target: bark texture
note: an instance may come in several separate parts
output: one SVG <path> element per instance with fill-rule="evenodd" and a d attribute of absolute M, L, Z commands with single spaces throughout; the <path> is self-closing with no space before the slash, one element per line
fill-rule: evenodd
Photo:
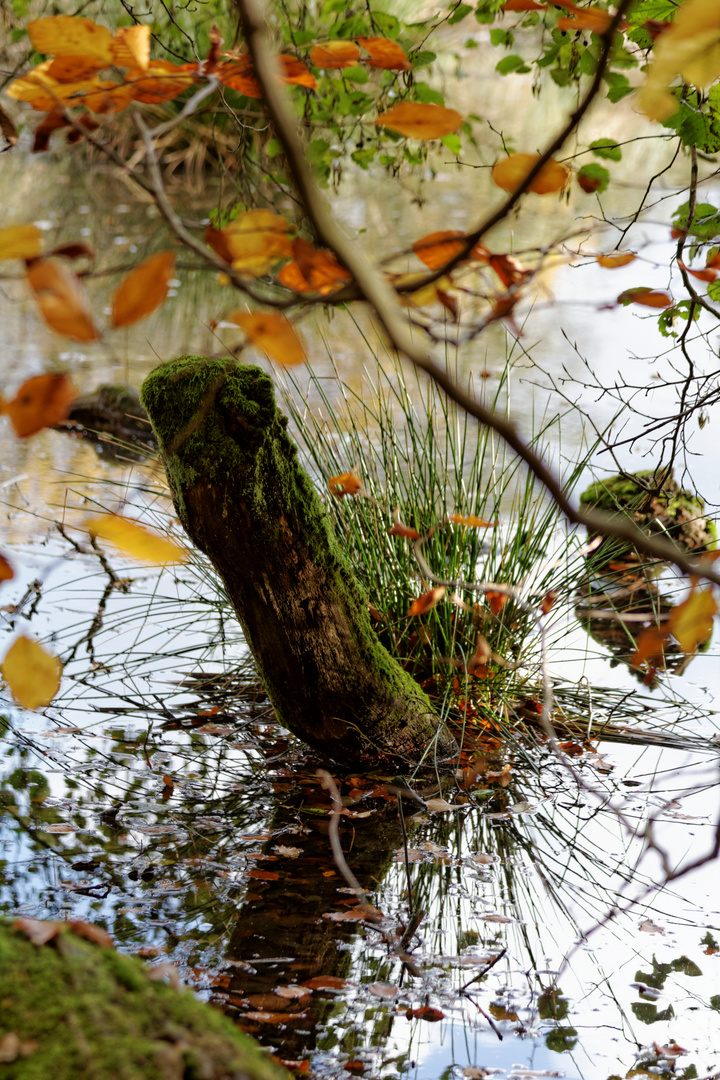
<path fill-rule="evenodd" d="M 140 395 L 155 429 L 179 518 L 194 544 L 208 555 L 221 577 L 237 614 L 280 723 L 339 764 L 399 768 L 421 761 L 445 758 L 455 748 L 422 690 L 380 644 L 370 622 L 368 606 L 312 482 L 299 464 L 297 451 L 286 430 L 287 420 L 276 406 L 272 382 L 262 369 L 233 361 L 186 355 L 155 369 L 146 379 Z"/>

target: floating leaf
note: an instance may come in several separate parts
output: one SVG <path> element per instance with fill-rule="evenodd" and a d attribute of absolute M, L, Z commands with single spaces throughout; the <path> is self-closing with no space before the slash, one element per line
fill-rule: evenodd
<path fill-rule="evenodd" d="M 20 636 L 9 649 L 0 667 L 0 673 L 9 687 L 14 698 L 24 709 L 36 709 L 44 707 L 50 704 L 60 689 L 62 666 L 61 661 L 36 641 L 25 636 Z"/>
<path fill-rule="evenodd" d="M 405 102 L 394 107 L 377 117 L 375 124 L 389 129 L 409 138 L 414 138 L 423 141 L 439 138 L 457 131 L 463 121 L 462 115 L 454 110 L 437 105 Z"/>
<path fill-rule="evenodd" d="M 310 61 L 314 66 L 326 69 L 343 68 L 354 65 L 360 55 L 360 50 L 354 42 L 342 40 L 333 40 L 314 46 L 310 53 Z"/>
<path fill-rule="evenodd" d="M 460 238 L 464 238 L 465 234 L 458 230 L 445 230 L 428 234 L 412 244 L 413 250 L 425 265 L 434 270 L 441 268 L 462 251 L 465 245 Z"/>
<path fill-rule="evenodd" d="M 105 514 L 85 520 L 84 526 L 91 535 L 102 538 L 132 557 L 151 564 L 161 565 L 188 561 L 188 551 L 176 542 L 150 530 L 135 521 L 113 514 Z"/>
<path fill-rule="evenodd" d="M 490 522 L 480 518 L 475 515 L 464 516 L 459 514 L 452 514 L 448 516 L 448 521 L 454 524 L 459 524 L 474 528 L 493 528 L 497 527 L 499 523 L 498 518 L 494 521 Z"/>
<path fill-rule="evenodd" d="M 37 259 L 28 266 L 27 279 L 35 295 L 42 317 L 51 329 L 64 336 L 80 341 L 88 342 L 98 340 L 100 336 L 92 320 L 88 307 L 87 298 L 78 277 L 67 270 L 59 263 L 50 259 Z"/>
<path fill-rule="evenodd" d="M 671 296 L 666 292 L 659 290 L 654 290 L 648 287 L 637 287 L 635 288 L 626 290 L 618 296 L 617 302 L 624 305 L 635 304 L 652 308 L 661 309 L 673 306 L 674 302 Z"/>
<path fill-rule="evenodd" d="M 494 183 L 503 190 L 513 192 L 523 185 L 526 178 L 540 159 L 540 155 L 523 153 L 510 155 L 496 163 L 492 170 L 491 176 Z M 555 193 L 561 191 L 567 184 L 570 175 L 569 168 L 551 158 L 543 167 L 526 190 L 539 194 Z"/>
<path fill-rule="evenodd" d="M 404 71 L 409 70 L 412 66 L 402 48 L 397 42 L 381 37 L 374 37 L 370 38 L 358 38 L 358 42 L 370 55 L 371 59 L 367 61 L 369 66 L 383 69 Z"/>
<path fill-rule="evenodd" d="M 66 373 L 48 373 L 27 379 L 19 389 L 14 399 L 4 404 L 4 410 L 8 415 L 18 437 L 28 437 L 47 427 L 52 427 L 67 419 L 71 406 L 77 395 L 71 380 Z"/>
<path fill-rule="evenodd" d="M 303 982 L 303 986 L 311 990 L 334 989 L 343 989 L 348 983 L 347 979 L 332 975 L 319 975 L 311 978 Z"/>
<path fill-rule="evenodd" d="M 41 247 L 41 231 L 33 224 L 24 224 L 0 229 L 0 260 L 17 258 L 26 259 L 33 259 L 40 255 Z"/>
<path fill-rule="evenodd" d="M 415 616 L 423 614 L 435 607 L 442 599 L 445 595 L 446 591 L 446 587 L 442 586 L 438 586 L 431 589 L 413 601 L 408 612 L 408 616 Z"/>
<path fill-rule="evenodd" d="M 445 1014 L 439 1009 L 427 1005 L 416 1009 L 408 1009 L 405 1014 L 408 1019 L 421 1019 L 430 1022 L 437 1022 L 443 1019 Z"/>
<path fill-rule="evenodd" d="M 625 252 L 621 253 L 615 253 L 607 255 L 597 255 L 596 258 L 598 263 L 603 267 L 613 269 L 627 265 L 637 258 L 636 254 L 632 252 Z"/>
<path fill-rule="evenodd" d="M 175 256 L 173 252 L 167 251 L 149 257 L 127 275 L 114 294 L 112 302 L 112 326 L 119 327 L 131 325 L 150 314 L 164 302 L 175 267 Z"/>
<path fill-rule="evenodd" d="M 695 584 L 686 599 L 671 610 L 667 623 L 667 630 L 673 636 L 685 653 L 690 654 L 700 645 L 706 642 L 712 633 L 713 617 L 719 611 L 711 587 L 698 588 Z"/>
<path fill-rule="evenodd" d="M 353 470 L 351 472 L 328 478 L 328 487 L 330 491 L 335 497 L 340 498 L 349 495 L 353 496 L 357 495 L 362 488 L 362 481 Z"/>
<path fill-rule="evenodd" d="M 282 313 L 251 313 L 235 312 L 229 316 L 229 320 L 242 327 L 252 343 L 263 350 L 269 358 L 285 366 L 290 366 L 305 362 L 307 358 L 303 348 L 291 324 Z"/>
<path fill-rule="evenodd" d="M 41 946 L 53 939 L 66 928 L 64 923 L 34 919 L 29 917 L 20 917 L 13 922 L 13 929 L 22 932 L 34 945 Z"/>

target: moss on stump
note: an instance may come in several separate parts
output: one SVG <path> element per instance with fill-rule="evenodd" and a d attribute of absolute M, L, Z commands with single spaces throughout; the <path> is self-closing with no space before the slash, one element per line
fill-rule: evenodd
<path fill-rule="evenodd" d="M 453 740 L 442 728 L 428 698 L 410 676 L 379 642 L 369 618 L 368 604 L 333 529 L 332 524 L 286 430 L 287 420 L 276 406 L 271 378 L 259 368 L 224 359 L 184 356 L 154 369 L 144 382 L 140 395 L 156 432 L 177 512 L 191 540 L 213 561 L 237 613 L 279 722 L 338 763 L 356 766 L 402 768 L 420 761 L 426 754 L 443 759 L 454 750 Z"/>
<path fill-rule="evenodd" d="M 138 961 L 79 935 L 103 936 L 85 924 L 55 924 L 18 919 L 17 930 L 7 921 L 0 922 L 0 1072 L 4 1080 L 237 1080 L 288 1080 L 288 1073 L 273 1062 L 250 1037 L 238 1031 L 223 1013 L 197 1000 L 189 990 L 179 990 L 150 978 L 150 972 Z M 54 934 L 45 943 L 35 944 L 47 933 Z"/>

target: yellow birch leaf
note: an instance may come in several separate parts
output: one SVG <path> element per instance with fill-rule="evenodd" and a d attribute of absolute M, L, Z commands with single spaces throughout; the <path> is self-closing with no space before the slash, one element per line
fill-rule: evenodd
<path fill-rule="evenodd" d="M 151 564 L 162 565 L 187 561 L 189 557 L 187 550 L 175 541 L 154 532 L 134 521 L 114 514 L 105 514 L 85 520 L 84 526 L 91 535 L 102 538 L 132 557 Z"/>
<path fill-rule="evenodd" d="M 683 602 L 672 609 L 667 624 L 667 629 L 673 636 L 685 653 L 692 653 L 700 645 L 706 642 L 712 632 L 713 617 L 719 611 L 711 587 L 700 588 L 693 586 L 688 596 Z"/>
<path fill-rule="evenodd" d="M 305 362 L 307 358 L 303 348 L 291 324 L 282 313 L 253 313 L 235 312 L 229 316 L 230 321 L 243 328 L 252 344 L 263 350 L 269 358 L 286 366 L 291 366 Z"/>
<path fill-rule="evenodd" d="M 0 260 L 17 258 L 26 259 L 32 259 L 39 256 L 41 248 L 41 231 L 33 224 L 24 224 L 0 229 Z"/>
<path fill-rule="evenodd" d="M 62 665 L 59 659 L 48 651 L 36 641 L 22 635 L 13 643 L 0 666 L 0 671 L 14 698 L 25 709 L 37 709 L 49 705 L 59 691 L 62 672 Z"/>
<path fill-rule="evenodd" d="M 385 127 L 406 137 L 425 141 L 441 138 L 456 131 L 463 122 L 463 117 L 457 111 L 436 105 L 411 102 L 406 102 L 395 106 L 376 118 L 375 125 Z"/>
<path fill-rule="evenodd" d="M 173 252 L 167 251 L 152 256 L 145 260 L 127 275 L 114 294 L 112 304 L 112 326 L 119 327 L 131 325 L 151 313 L 163 303 L 167 295 L 169 283 L 173 276 L 175 265 L 175 256 Z"/>
<path fill-rule="evenodd" d="M 32 21 L 27 26 L 28 33 L 35 49 L 39 52 L 54 56 L 83 56 L 94 57 L 105 62 L 109 67 L 114 61 L 114 40 L 110 31 L 87 18 L 67 15 L 57 15 Z"/>

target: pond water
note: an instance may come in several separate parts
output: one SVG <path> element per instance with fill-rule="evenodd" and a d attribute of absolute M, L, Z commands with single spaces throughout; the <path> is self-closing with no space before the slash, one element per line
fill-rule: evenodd
<path fill-rule="evenodd" d="M 164 528 L 172 515 L 162 477 L 151 462 L 123 462 L 52 430 L 20 443 L 3 429 L 0 461 L 3 537 L 17 576 L 2 588 L 3 617 L 9 636 L 25 630 L 46 641 L 65 663 L 62 693 L 41 715 L 4 707 L 2 912 L 49 918 L 82 918 L 108 927 L 119 947 L 156 963 L 173 962 L 199 994 L 214 1001 L 277 1055 L 312 1075 L 435 1078 L 562 1076 L 586 1080 L 642 1074 L 704 1078 L 720 1071 L 720 892 L 715 861 L 657 889 L 666 876 L 711 850 L 720 813 L 718 781 L 720 671 L 715 647 L 692 658 L 688 671 L 646 689 L 576 622 L 571 593 L 561 599 L 551 660 L 558 698 L 568 717 L 613 728 L 613 739 L 576 739 L 573 771 L 563 767 L 540 740 L 503 744 L 477 736 L 474 783 L 461 780 L 441 790 L 427 777 L 417 779 L 428 808 L 399 800 L 383 775 L 343 777 L 341 835 L 348 862 L 383 919 L 368 921 L 333 861 L 329 840 L 330 803 L 315 774 L 321 763 L 277 726 L 248 665 L 244 643 L 214 576 L 200 557 L 171 574 L 109 554 L 106 564 L 75 528 L 95 506 L 124 509 Z M 586 267 L 581 299 L 575 274 L 556 268 L 540 290 L 519 347 L 499 325 L 457 357 L 462 374 L 489 372 L 478 393 L 495 394 L 509 351 L 518 359 L 504 398 L 525 431 L 563 409 L 562 436 L 548 451 L 560 468 L 581 458 L 594 437 L 580 411 L 568 411 L 536 384 L 581 371 L 584 354 L 607 386 L 633 361 L 637 384 L 651 379 L 665 345 L 653 323 L 623 310 L 608 315 L 607 337 L 598 336 L 595 308 L 637 281 L 624 269 L 609 282 L 595 263 Z M 154 364 L 182 352 L 218 352 L 236 340 L 208 324 L 228 309 L 227 291 L 200 274 L 179 270 L 176 300 L 138 327 L 88 348 L 70 348 L 42 329 L 20 282 L 4 282 L 2 329 L 5 383 L 16 385 L 39 370 L 70 368 L 81 391 L 112 380 L 137 385 Z M 102 171 L 66 174 L 66 202 L 57 204 L 57 161 L 5 157 L 2 163 L 18 220 L 42 220 L 55 244 L 82 237 L 115 263 L 140 256 L 164 231 L 152 205 L 138 207 L 119 178 Z M 468 199 L 488 199 L 488 183 L 453 165 L 424 188 L 429 202 L 414 208 L 377 197 L 377 177 L 356 176 L 343 190 L 335 209 L 350 228 L 372 229 L 391 248 L 435 228 L 465 227 Z M 346 384 L 369 401 L 361 365 L 374 363 L 353 321 L 341 313 L 306 330 L 315 370 L 338 409 L 342 399 L 325 344 Z M 711 426 L 695 433 L 693 476 L 710 505 L 720 503 Z M 647 271 L 667 283 L 667 238 L 651 221 L 645 228 Z M 649 442 L 621 451 L 624 467 L 644 467 Z M 559 226 L 549 214 L 523 243 L 544 242 Z M 425 912 L 414 937 L 400 943 L 411 909 Z M 598 427 L 612 420 L 614 406 L 604 400 L 591 409 Z M 547 544 L 560 559 L 570 542 L 560 527 Z M 524 96 L 517 111 L 529 131 L 535 121 Z M 668 864 L 643 839 L 648 822 Z M 651 408 L 661 415 L 672 393 L 660 390 Z M 579 478 L 581 486 L 604 462 L 594 457 Z M 569 223 L 589 211 L 577 204 L 565 210 Z M 588 405 L 595 391 L 575 390 Z"/>

